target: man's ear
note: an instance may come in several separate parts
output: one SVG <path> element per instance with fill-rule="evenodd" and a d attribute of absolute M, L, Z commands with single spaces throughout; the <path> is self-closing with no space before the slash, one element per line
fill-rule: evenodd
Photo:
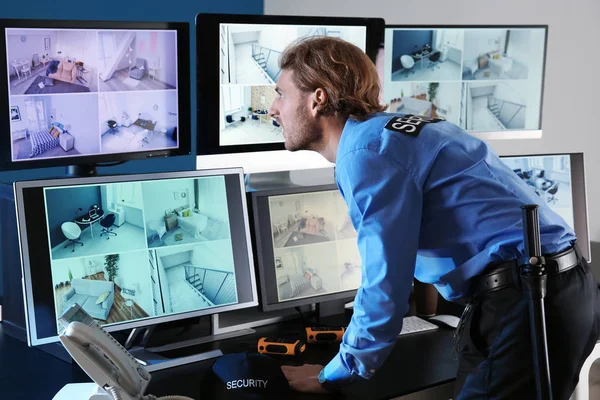
<path fill-rule="evenodd" d="M 322 88 L 318 88 L 311 94 L 311 111 L 314 117 L 316 116 L 325 109 L 328 103 L 328 96 L 326 91 Z"/>

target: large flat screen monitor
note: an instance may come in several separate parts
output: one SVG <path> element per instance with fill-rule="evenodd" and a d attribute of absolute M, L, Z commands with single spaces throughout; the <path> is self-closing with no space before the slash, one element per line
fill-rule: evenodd
<path fill-rule="evenodd" d="M 37 20 L 0 20 L 0 107 L 4 110 L 0 117 L 0 127 L 4 133 L 0 142 L 0 170 L 34 168 L 67 165 L 83 165 L 157 157 L 190 154 L 190 87 L 189 24 L 178 22 L 121 22 Z"/>
<path fill-rule="evenodd" d="M 268 311 L 328 301 L 353 298 L 361 283 L 361 260 L 357 244 L 357 234 L 349 217 L 347 207 L 336 185 L 278 189 L 255 192 L 251 193 L 257 261 L 259 273 L 262 310 Z"/>
<path fill-rule="evenodd" d="M 360 47 L 374 60 L 383 35 L 384 23 L 382 19 L 367 18 L 312 17 L 257 15 L 199 14 L 197 18 L 197 44 L 198 122 L 197 155 L 205 155 L 280 150 L 284 149 L 281 127 L 268 114 L 268 110 L 276 95 L 275 87 L 280 71 L 278 64 L 279 58 L 284 49 L 299 38 L 313 36 L 329 36 L 341 38 Z M 304 167 L 311 168 L 310 163 Z"/>
<path fill-rule="evenodd" d="M 584 160 L 583 153 L 572 153 L 570 154 L 534 155 L 522 156 L 504 156 L 500 158 L 542 198 L 549 207 L 564 219 L 575 232 L 578 238 L 578 244 L 586 260 L 590 261 L 591 257 L 586 194 Z"/>
<path fill-rule="evenodd" d="M 242 169 L 234 169 L 91 178 L 21 182 L 15 184 L 18 222 L 21 248 L 28 339 L 30 346 L 55 342 L 61 330 L 56 318 L 71 304 L 77 303 L 109 332 L 205 315 L 258 305 Z"/>
<path fill-rule="evenodd" d="M 386 26 L 383 58 L 379 66 L 383 84 L 383 102 L 389 106 L 389 111 L 444 118 L 460 126 L 473 135 L 486 139 L 536 138 L 541 136 L 541 122 L 547 30 L 547 26 L 416 26 L 398 25 Z"/>

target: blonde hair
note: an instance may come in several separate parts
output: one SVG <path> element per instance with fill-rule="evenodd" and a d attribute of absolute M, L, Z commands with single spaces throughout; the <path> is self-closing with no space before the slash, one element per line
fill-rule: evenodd
<path fill-rule="evenodd" d="M 325 89 L 327 96 L 327 102 L 321 110 L 324 114 L 331 113 L 338 117 L 344 118 L 351 117 L 358 120 L 364 120 L 371 114 L 383 111 L 388 107 L 380 104 L 380 88 L 379 77 L 375 66 L 366 54 L 358 47 L 339 38 L 319 36 L 315 36 L 301 39 L 286 48 L 280 58 L 279 63 L 280 68 L 292 71 L 294 83 L 302 92 L 312 92 L 319 88 Z"/>

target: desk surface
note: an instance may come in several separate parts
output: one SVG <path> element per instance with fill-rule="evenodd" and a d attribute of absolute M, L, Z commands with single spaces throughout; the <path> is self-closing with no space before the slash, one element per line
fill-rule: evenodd
<path fill-rule="evenodd" d="M 138 118 L 133 124 L 142 128 L 152 131 L 155 129 L 156 124 L 151 121 L 152 120 L 147 120 Z"/>
<path fill-rule="evenodd" d="M 92 219 L 88 213 L 81 215 L 74 219 L 74 223 L 75 222 L 79 224 L 89 224 L 94 223 L 99 220 L 104 216 L 104 211 L 101 209 L 97 209 L 96 212 L 97 212 L 97 216 L 96 217 Z M 90 220 L 84 221 L 84 218 Z"/>
<path fill-rule="evenodd" d="M 434 331 L 402 336 L 397 341 L 397 345 L 384 365 L 371 380 L 362 380 L 342 389 L 343 399 L 388 398 L 408 394 L 453 381 L 456 375 L 457 365 L 452 358 L 453 332 L 445 327 Z M 3 399 L 51 399 L 66 383 L 87 381 L 87 377 L 77 368 L 11 337 L 4 335 L 2 324 L 0 324 L 0 378 Z M 147 393 L 159 396 L 179 394 L 196 398 L 218 398 L 220 384 L 212 372 L 213 359 L 180 367 L 154 372 Z M 224 354 L 254 350 L 259 337 L 289 333 L 301 328 L 300 321 L 291 321 L 258 328 L 256 334 L 221 341 L 197 347 L 196 351 L 220 348 Z M 304 363 L 325 364 L 337 353 L 337 346 L 319 345 L 309 345 L 304 353 L 296 358 L 278 358 L 282 364 L 299 365 Z M 331 396 L 306 395 L 295 392 L 291 398 L 327 398 Z"/>

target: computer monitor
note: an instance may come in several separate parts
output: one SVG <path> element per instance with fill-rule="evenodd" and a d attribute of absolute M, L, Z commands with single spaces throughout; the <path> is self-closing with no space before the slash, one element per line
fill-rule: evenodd
<path fill-rule="evenodd" d="M 354 229 L 348 213 L 347 207 L 336 185 L 332 184 L 309 187 L 298 187 L 251 192 L 257 263 L 259 275 L 261 303 L 263 310 L 268 311 L 305 305 L 353 298 L 361 283 L 361 260 L 357 244 L 357 233 Z"/>
<path fill-rule="evenodd" d="M 191 154 L 190 117 L 190 85 L 189 24 L 180 22 L 148 22 L 29 20 L 0 20 L 0 102 L 0 108 L 6 110 L 0 117 L 0 127 L 5 133 L 0 144 L 0 170 L 22 169 L 57 166 L 82 165 Z"/>
<path fill-rule="evenodd" d="M 72 303 L 78 303 L 105 329 L 110 332 L 196 317 L 258 305 L 242 169 L 231 169 L 20 182 L 15 183 L 18 222 L 22 260 L 28 343 L 35 346 L 57 341 L 62 328 L 56 318 Z"/>
<path fill-rule="evenodd" d="M 583 153 L 571 153 L 569 154 L 531 155 L 523 156 L 506 156 L 500 157 L 515 173 L 529 185 L 533 191 L 545 200 L 549 207 L 564 219 L 575 232 L 578 238 L 578 244 L 586 260 L 591 261 L 590 241 L 588 221 Z"/>
<path fill-rule="evenodd" d="M 548 26 L 471 26 L 467 25 L 429 26 L 391 25 L 385 28 L 384 54 L 378 66 L 383 80 L 383 102 L 389 106 L 389 111 L 444 118 L 460 126 L 473 135 L 485 139 L 541 138 L 541 121 L 547 32 Z"/>
<path fill-rule="evenodd" d="M 275 87 L 280 71 L 278 64 L 279 57 L 286 47 L 300 38 L 312 36 L 331 36 L 341 38 L 356 45 L 366 52 L 374 62 L 383 35 L 384 23 L 382 19 L 366 18 L 316 17 L 293 16 L 209 14 L 198 14 L 197 19 L 197 48 L 198 120 L 197 153 L 201 164 L 213 161 L 219 164 L 241 165 L 246 159 L 245 155 L 232 157 L 232 153 L 264 152 L 277 150 L 286 156 L 270 158 L 269 153 L 263 153 L 255 162 L 249 161 L 252 172 L 264 172 L 274 170 L 273 164 L 279 164 L 278 170 L 286 170 L 286 163 L 295 164 L 290 159 L 298 160 L 306 154 L 306 161 L 300 161 L 304 168 L 313 168 L 325 165 L 316 164 L 308 152 L 290 155 L 284 151 L 282 129 L 267 113 L 276 96 Z M 208 155 L 229 155 L 229 157 L 208 157 Z"/>

